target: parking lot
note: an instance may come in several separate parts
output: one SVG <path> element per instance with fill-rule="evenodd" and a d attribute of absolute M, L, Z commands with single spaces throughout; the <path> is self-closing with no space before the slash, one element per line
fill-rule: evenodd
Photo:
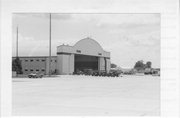
<path fill-rule="evenodd" d="M 62 76 L 50 77 L 45 77 L 41 79 L 30 79 L 25 77 L 17 78 L 13 78 L 12 82 L 13 86 L 13 94 L 12 98 L 13 102 L 13 109 L 12 111 L 13 115 L 36 115 L 34 116 L 43 115 L 51 115 L 58 116 L 56 115 L 69 116 L 117 116 L 156 116 L 160 115 L 160 76 L 140 76 L 128 75 L 121 77 L 100 77 L 77 75 L 60 75 Z"/>

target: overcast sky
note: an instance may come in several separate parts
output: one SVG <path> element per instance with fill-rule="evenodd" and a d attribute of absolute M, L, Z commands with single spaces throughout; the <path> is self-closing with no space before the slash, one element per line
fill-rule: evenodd
<path fill-rule="evenodd" d="M 160 14 L 52 14 L 52 55 L 55 56 L 56 54 L 56 48 L 58 45 L 65 44 L 74 45 L 78 41 L 86 37 L 90 37 L 100 43 L 104 50 L 111 52 L 111 62 L 116 64 L 121 67 L 125 68 L 129 68 L 133 67 L 136 61 L 141 60 L 147 61 L 151 61 L 153 67 L 160 67 Z M 49 14 L 13 14 L 13 56 L 17 55 L 16 54 L 16 29 L 18 24 L 19 32 L 19 56 L 48 56 L 49 30 Z"/>

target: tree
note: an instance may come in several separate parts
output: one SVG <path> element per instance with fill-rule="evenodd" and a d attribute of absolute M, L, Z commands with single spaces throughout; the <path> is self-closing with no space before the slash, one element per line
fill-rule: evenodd
<path fill-rule="evenodd" d="M 146 68 L 151 68 L 152 62 L 148 61 L 146 64 Z"/>
<path fill-rule="evenodd" d="M 117 65 L 112 63 L 111 66 L 111 68 L 116 68 L 117 66 Z"/>
<path fill-rule="evenodd" d="M 22 70 L 21 59 L 20 61 L 19 57 L 15 57 L 17 58 L 13 60 L 12 63 L 12 71 L 16 71 L 17 74 L 23 74 Z"/>
<path fill-rule="evenodd" d="M 138 70 L 136 71 L 143 70 L 145 69 L 145 63 L 144 65 L 143 60 L 139 60 L 141 61 L 137 61 L 135 64 L 134 69 Z"/>

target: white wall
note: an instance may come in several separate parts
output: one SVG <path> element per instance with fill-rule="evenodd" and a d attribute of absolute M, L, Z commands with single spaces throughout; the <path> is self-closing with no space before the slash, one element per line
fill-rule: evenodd
<path fill-rule="evenodd" d="M 62 55 L 58 55 L 57 58 L 57 66 L 58 74 L 72 74 L 74 71 L 74 54 L 69 55 L 65 54 L 60 54 Z"/>
<path fill-rule="evenodd" d="M 101 70 L 105 70 L 105 62 L 103 57 L 99 57 L 98 64 L 98 69 Z"/>
<path fill-rule="evenodd" d="M 63 67 L 62 62 L 63 62 L 62 59 L 62 55 L 57 55 L 57 67 L 56 65 L 57 69 L 57 74 L 61 74 L 62 72 L 62 65 Z"/>
<path fill-rule="evenodd" d="M 75 60 L 74 61 L 75 57 L 74 59 L 74 54 L 71 54 L 69 58 L 70 58 L 69 62 L 70 61 L 69 63 L 70 65 L 69 64 L 70 68 L 69 74 L 73 74 L 74 70 L 74 66 Z"/>
<path fill-rule="evenodd" d="M 54 73 L 55 71 L 56 69 L 57 71 L 57 66 L 56 68 L 57 64 L 57 57 L 51 57 L 51 74 L 54 74 L 52 73 L 56 74 Z M 46 70 L 46 74 L 49 74 L 49 58 L 47 56 L 46 61 L 46 66 L 45 64 Z"/>
<path fill-rule="evenodd" d="M 107 72 L 109 72 L 111 67 L 111 63 L 109 58 L 108 60 L 106 57 L 106 66 Z"/>

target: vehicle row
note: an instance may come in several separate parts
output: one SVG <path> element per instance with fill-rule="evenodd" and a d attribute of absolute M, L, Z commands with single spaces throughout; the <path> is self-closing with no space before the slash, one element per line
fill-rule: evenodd
<path fill-rule="evenodd" d="M 119 77 L 121 73 L 122 72 L 119 72 L 114 70 L 108 71 L 110 72 L 102 71 L 94 70 L 90 69 L 86 69 L 82 71 L 80 70 L 75 72 L 72 74 L 79 75 L 84 75 L 97 76 L 101 76 L 114 77 Z"/>

